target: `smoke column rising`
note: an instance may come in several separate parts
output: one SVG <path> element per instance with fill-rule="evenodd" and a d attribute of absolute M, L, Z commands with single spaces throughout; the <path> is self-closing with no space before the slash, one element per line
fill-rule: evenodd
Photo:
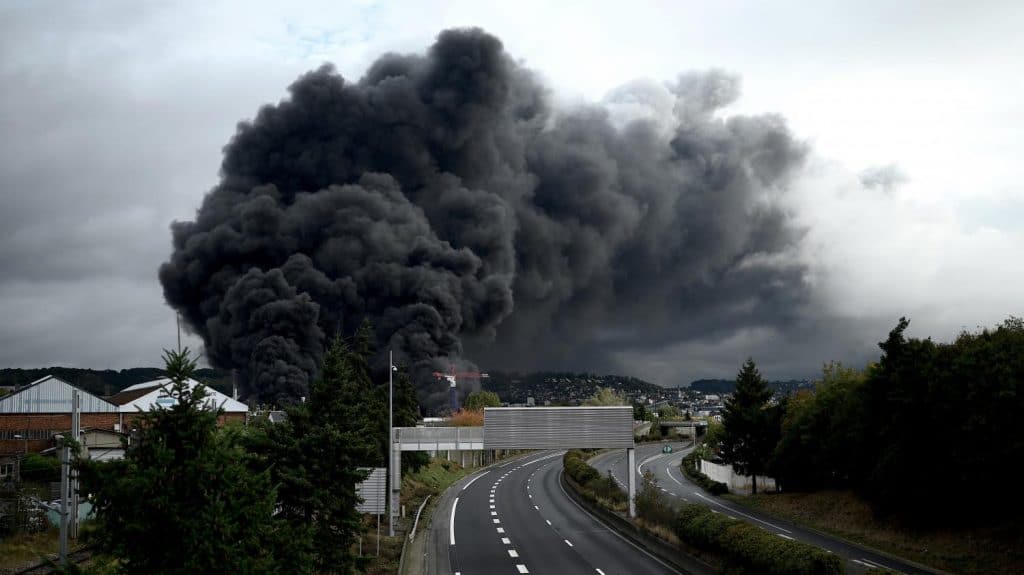
<path fill-rule="evenodd" d="M 535 75 L 512 60 L 498 39 L 476 28 L 443 31 L 425 55 L 383 55 L 358 82 L 347 82 L 328 64 L 297 79 L 285 101 L 263 107 L 252 122 L 242 122 L 225 150 L 220 183 L 207 194 L 194 220 L 172 224 L 174 253 L 159 271 L 166 299 L 203 338 L 211 364 L 238 370 L 245 397 L 286 403 L 304 395 L 332 335 L 352 333 L 365 317 L 373 322 L 382 349 L 393 348 L 398 359 L 425 373 L 468 356 L 492 367 L 525 367 L 586 362 L 620 345 L 657 345 L 710 332 L 793 321 L 808 298 L 804 266 L 792 255 L 802 235 L 778 205 L 790 175 L 801 166 L 806 151 L 777 116 L 719 118 L 715 113 L 738 98 L 738 80 L 719 72 L 689 73 L 668 84 L 634 83 L 615 90 L 603 104 L 556 110 Z M 424 385 L 424 400 L 443 402 L 443 390 Z"/>

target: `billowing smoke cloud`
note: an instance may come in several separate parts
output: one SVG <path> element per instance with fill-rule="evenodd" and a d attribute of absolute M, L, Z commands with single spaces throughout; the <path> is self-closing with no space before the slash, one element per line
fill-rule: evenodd
<path fill-rule="evenodd" d="M 286 402 L 302 395 L 322 356 L 327 338 L 352 332 L 365 317 L 373 321 L 382 349 L 393 348 L 400 359 L 427 371 L 466 356 L 489 367 L 586 366 L 618 345 L 653 345 L 741 327 L 783 324 L 797 316 L 807 297 L 804 268 L 793 255 L 801 236 L 779 204 L 790 176 L 802 163 L 805 152 L 778 116 L 720 118 L 717 112 L 738 98 L 738 80 L 720 72 L 690 73 L 667 85 L 640 81 L 614 91 L 603 104 L 554 110 L 541 83 L 505 53 L 499 40 L 479 30 L 445 30 L 425 55 L 387 55 L 376 61 L 359 82 L 347 82 L 328 65 L 302 76 L 290 88 L 290 97 L 241 124 L 225 152 L 220 183 L 208 193 L 194 221 L 173 224 L 174 254 L 159 270 L 167 300 L 204 339 L 212 364 L 239 369 L 249 397 Z"/>

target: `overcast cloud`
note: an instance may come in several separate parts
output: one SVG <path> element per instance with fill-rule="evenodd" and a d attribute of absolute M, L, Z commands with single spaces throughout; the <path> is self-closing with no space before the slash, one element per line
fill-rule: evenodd
<path fill-rule="evenodd" d="M 0 10 L 0 366 L 27 367 L 54 365 L 112 368 L 159 364 L 160 349 L 175 344 L 174 313 L 165 305 L 156 269 L 171 253 L 170 222 L 192 218 L 205 193 L 217 183 L 222 150 L 240 120 L 252 118 L 261 105 L 279 101 L 296 77 L 330 60 L 344 77 L 356 80 L 382 52 L 422 52 L 445 27 L 475 25 L 501 38 L 507 52 L 541 75 L 559 103 L 607 102 L 616 115 L 657 117 L 659 100 L 623 101 L 620 86 L 672 81 L 683 71 L 721 68 L 742 78 L 741 97 L 722 114 L 779 113 L 810 152 L 805 166 L 786 198 L 787 206 L 806 230 L 802 257 L 808 264 L 817 315 L 786 329 L 744 329 L 622 347 L 611 352 L 605 365 L 551 365 L 632 373 L 668 385 L 708 376 L 731 376 L 749 354 L 770 378 L 809 377 L 828 359 L 864 362 L 902 314 L 912 319 L 910 334 L 949 339 L 957 332 L 1024 314 L 1020 292 L 1024 282 L 1024 179 L 1019 158 L 1024 157 L 1024 86 L 1017 59 L 1023 51 L 1024 8 L 1017 2 L 916 2 L 772 3 L 612 3 L 577 7 L 523 2 L 488 5 L 479 2 L 313 4 L 210 3 L 188 7 L 108 2 L 6 2 Z"/>

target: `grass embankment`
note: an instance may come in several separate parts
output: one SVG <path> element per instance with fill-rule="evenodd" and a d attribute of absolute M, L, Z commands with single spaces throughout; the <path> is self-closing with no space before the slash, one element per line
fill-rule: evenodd
<path fill-rule="evenodd" d="M 704 559 L 730 573 L 755 573 L 763 575 L 838 575 L 844 573 L 844 565 L 839 558 L 810 545 L 777 537 L 769 532 L 724 515 L 714 513 L 703 505 L 687 503 L 677 507 L 672 505 L 659 487 L 655 477 L 648 472 L 636 497 L 636 510 L 641 521 L 632 521 L 650 534 L 677 545 L 685 545 L 686 549 L 677 549 L 678 553 L 698 554 Z M 587 454 L 578 450 L 569 450 L 563 458 L 563 466 L 572 486 L 585 500 L 609 508 L 602 495 L 606 489 L 612 489 L 621 494 L 612 482 L 604 478 L 586 462 Z M 676 535 L 674 539 L 666 536 L 670 533 Z"/>
<path fill-rule="evenodd" d="M 418 530 L 427 528 L 435 499 L 454 483 L 476 469 L 470 468 L 463 468 L 458 463 L 435 457 L 425 466 L 415 473 L 403 475 L 400 502 L 406 509 L 405 523 L 410 530 L 417 509 L 426 497 L 430 496 L 431 500 L 420 519 Z M 388 538 L 386 522 L 382 522 L 380 557 L 373 556 L 376 552 L 376 517 L 367 515 L 364 519 L 363 556 L 370 555 L 364 571 L 367 575 L 393 575 L 398 573 L 404 538 L 400 536 Z"/>
<path fill-rule="evenodd" d="M 0 539 L 0 574 L 12 573 L 38 563 L 42 561 L 44 557 L 58 553 L 58 532 L 55 528 L 47 531 L 32 533 L 19 533 Z"/>
<path fill-rule="evenodd" d="M 725 496 L 731 501 L 877 549 L 950 572 L 966 575 L 1001 573 L 1024 573 L 1024 526 L 1008 524 L 1001 527 L 953 529 L 909 527 L 896 520 L 877 517 L 868 503 L 848 491 L 823 491 L 812 493 L 794 493 L 760 494 L 753 496 Z"/>

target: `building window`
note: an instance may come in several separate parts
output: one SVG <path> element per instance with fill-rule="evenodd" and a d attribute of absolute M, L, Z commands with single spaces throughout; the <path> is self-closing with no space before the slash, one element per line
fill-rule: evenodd
<path fill-rule="evenodd" d="M 2 463 L 0 466 L 0 479 L 2 479 L 13 475 L 14 471 L 14 463 Z"/>

